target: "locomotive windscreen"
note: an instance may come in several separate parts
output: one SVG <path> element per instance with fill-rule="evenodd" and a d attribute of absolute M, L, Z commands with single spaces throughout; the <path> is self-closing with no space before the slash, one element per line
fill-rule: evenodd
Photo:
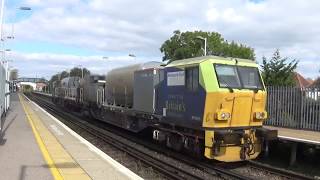
<path fill-rule="evenodd" d="M 231 65 L 219 64 L 215 64 L 215 69 L 220 87 L 226 88 L 247 89 L 263 89 L 263 88 L 260 75 L 258 71 L 258 68 L 254 67 L 237 66 Z"/>

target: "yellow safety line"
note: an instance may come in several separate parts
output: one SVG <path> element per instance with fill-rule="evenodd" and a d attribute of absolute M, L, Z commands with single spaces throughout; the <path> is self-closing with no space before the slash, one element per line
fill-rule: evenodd
<path fill-rule="evenodd" d="M 36 140 L 44 158 L 45 159 L 52 174 L 54 178 L 54 179 L 59 180 L 63 180 L 63 178 L 61 174 L 60 174 L 51 157 L 45 145 L 40 136 L 38 131 L 36 129 L 32 119 L 31 119 L 29 115 L 29 111 L 26 108 L 23 102 L 21 97 L 19 93 L 20 104 L 21 103 L 24 110 L 27 118 L 31 127 Z"/>

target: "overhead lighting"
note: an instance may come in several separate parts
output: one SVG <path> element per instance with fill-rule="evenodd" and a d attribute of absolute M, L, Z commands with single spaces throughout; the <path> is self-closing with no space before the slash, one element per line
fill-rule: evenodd
<path fill-rule="evenodd" d="M 133 54 L 129 54 L 130 57 L 137 57 Z"/>
<path fill-rule="evenodd" d="M 20 10 L 31 10 L 31 8 L 29 7 L 19 7 Z"/>

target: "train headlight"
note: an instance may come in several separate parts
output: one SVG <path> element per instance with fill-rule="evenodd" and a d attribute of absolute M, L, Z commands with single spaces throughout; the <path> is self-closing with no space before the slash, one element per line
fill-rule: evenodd
<path fill-rule="evenodd" d="M 231 113 L 223 111 L 219 111 L 221 112 L 217 112 L 216 117 L 217 120 L 229 120 L 231 117 Z"/>
<path fill-rule="evenodd" d="M 267 118 L 267 112 L 255 112 L 255 118 L 259 120 L 263 120 Z"/>

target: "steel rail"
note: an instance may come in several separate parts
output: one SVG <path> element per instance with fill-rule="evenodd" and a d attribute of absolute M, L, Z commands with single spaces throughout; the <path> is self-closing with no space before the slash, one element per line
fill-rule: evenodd
<path fill-rule="evenodd" d="M 160 152 L 164 154 L 191 166 L 201 170 L 213 176 L 218 176 L 223 178 L 242 179 L 240 180 L 254 179 L 252 178 L 244 175 L 237 172 L 232 171 L 229 169 L 219 165 L 219 164 L 212 165 L 205 162 L 197 161 L 184 155 L 181 155 L 181 153 L 169 152 L 171 153 L 165 152 L 161 149 L 154 147 L 149 146 L 145 143 L 140 140 L 139 141 L 138 143 L 148 147 L 149 148 L 155 151 Z M 314 179 L 314 178 L 297 173 L 290 171 L 285 170 L 270 166 L 250 160 L 244 165 L 238 166 L 242 168 L 246 166 L 264 171 L 269 173 L 272 174 L 292 179 Z M 87 122 L 85 123 L 88 124 L 93 127 L 97 131 L 107 131 L 104 129 L 99 128 Z M 52 102 L 47 102 L 47 103 L 46 107 L 50 109 L 51 108 L 52 110 L 52 107 L 50 107 L 49 103 L 53 105 Z M 41 98 L 37 100 L 41 101 L 47 101 L 42 98 L 38 97 L 36 98 Z M 126 135 L 119 135 L 118 133 L 114 133 L 119 136 L 123 137 Z M 81 121 L 84 121 L 79 117 L 75 117 Z M 95 136 L 96 136 L 95 133 L 91 132 L 89 133 Z M 136 142 L 136 140 L 132 140 L 130 141 Z M 59 112 L 60 113 L 67 113 L 65 112 Z M 111 130 L 108 130 L 110 134 Z M 57 112 L 53 112 L 53 113 L 57 113 Z M 144 163 L 148 164 L 147 162 Z"/>
<path fill-rule="evenodd" d="M 194 159 L 181 154 L 181 153 L 172 152 L 170 153 L 166 152 L 162 149 L 157 148 L 148 144 L 140 139 L 135 138 L 135 139 L 131 138 L 130 140 L 135 143 L 138 142 L 138 143 L 151 149 L 154 151 L 162 153 L 174 159 L 193 167 L 203 171 L 208 174 L 212 176 L 215 176 L 220 177 L 226 179 L 249 180 L 253 179 L 252 178 L 229 170 L 221 167 L 216 166 L 212 166 L 206 163 L 201 162 Z M 42 94 L 40 95 L 37 94 L 36 96 L 32 96 L 37 98 L 37 103 L 38 103 L 48 108 L 48 110 L 52 109 L 51 112 L 55 114 L 57 114 L 57 112 L 55 112 L 57 108 L 53 108 L 55 105 L 50 101 L 48 101 L 50 97 L 48 97 Z M 120 134 L 116 132 L 112 129 L 106 129 L 110 132 L 127 139 L 128 138 L 126 135 Z M 78 116 L 70 118 L 77 118 L 79 122 L 80 121 L 84 121 Z M 61 111 L 58 113 L 66 114 L 70 116 L 70 113 L 67 113 L 63 111 Z M 98 130 L 99 132 L 103 129 L 99 128 Z M 96 136 L 96 133 L 92 135 Z M 91 124 L 89 123 L 87 122 L 87 124 Z M 90 132 L 91 134 L 94 132 Z M 42 103 L 47 102 L 44 104 Z M 92 125 L 95 127 L 97 126 Z M 46 98 L 46 100 L 43 99 Z M 71 115 L 74 116 L 76 115 Z"/>
<path fill-rule="evenodd" d="M 274 167 L 254 161 L 250 160 L 249 162 L 248 160 L 248 166 L 252 167 L 253 168 L 260 169 L 269 172 L 269 173 L 278 175 L 284 177 L 292 179 L 302 180 L 301 179 L 311 180 L 315 179 L 315 178 L 298 173 L 287 170 Z"/>
<path fill-rule="evenodd" d="M 91 135 L 116 148 L 124 152 L 146 164 L 154 168 L 171 179 L 203 179 L 203 178 L 186 170 L 181 169 L 170 163 L 154 157 L 130 145 L 125 144 L 109 132 L 85 122 L 79 118 L 52 107 L 43 101 L 37 98 L 31 97 L 36 103 L 48 110 L 52 113 L 64 119 L 68 123 L 72 124 L 72 125 L 77 127 Z"/>

